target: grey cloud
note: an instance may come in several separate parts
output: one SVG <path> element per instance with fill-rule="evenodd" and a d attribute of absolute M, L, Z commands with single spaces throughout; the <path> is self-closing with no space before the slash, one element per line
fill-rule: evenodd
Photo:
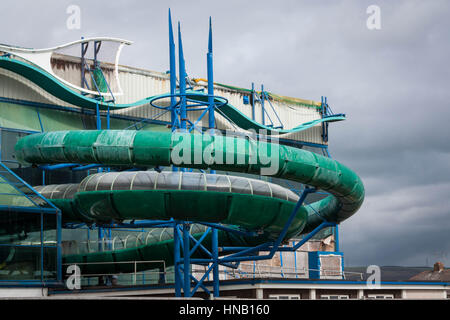
<path fill-rule="evenodd" d="M 450 152 L 449 136 L 450 67 L 447 60 L 450 55 L 449 30 L 450 2 L 441 0 L 431 1 L 410 0 L 394 1 L 228 1 L 224 2 L 198 1 L 61 1 L 47 1 L 18 1 L 5 3 L 0 14 L 3 24 L 10 27 L 2 33 L 2 42 L 32 47 L 45 47 L 74 40 L 84 36 L 116 36 L 136 41 L 132 46 L 123 51 L 122 63 L 159 71 L 168 70 L 167 9 L 172 8 L 174 23 L 181 21 L 188 73 L 194 77 L 204 77 L 206 73 L 206 54 L 208 18 L 213 17 L 215 81 L 248 87 L 254 82 L 258 86 L 263 82 L 267 90 L 281 94 L 317 100 L 326 95 L 334 111 L 346 113 L 349 120 L 330 126 L 330 150 L 333 157 L 358 172 L 365 183 L 367 198 L 360 211 L 341 225 L 341 238 L 347 264 L 424 264 L 427 257 L 434 260 L 434 251 L 450 252 L 449 214 Z M 66 9 L 69 4 L 78 4 L 82 10 L 82 30 L 66 30 Z M 381 7 L 382 30 L 371 31 L 366 28 L 366 7 L 375 3 Z"/>

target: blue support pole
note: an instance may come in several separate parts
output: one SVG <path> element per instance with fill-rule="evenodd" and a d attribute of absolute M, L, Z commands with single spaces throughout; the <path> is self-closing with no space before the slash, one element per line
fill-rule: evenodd
<path fill-rule="evenodd" d="M 339 252 L 340 248 L 339 235 L 339 228 L 337 223 L 334 228 L 335 244 L 335 251 L 338 252 Z M 331 158 L 330 152 L 329 152 L 328 148 L 329 147 L 325 148 L 326 154 L 328 158 Z"/>
<path fill-rule="evenodd" d="M 106 117 L 107 123 L 106 123 L 107 125 L 107 130 L 111 129 L 110 128 L 110 108 L 108 104 L 107 115 L 107 119 Z"/>
<path fill-rule="evenodd" d="M 215 129 L 214 98 L 214 90 L 213 67 L 213 57 L 212 34 L 212 22 L 210 16 L 209 23 L 209 35 L 208 44 L 207 65 L 208 87 L 208 101 L 209 105 L 208 122 L 209 128 L 211 131 Z M 212 230 L 212 240 L 213 280 L 213 293 L 214 297 L 219 297 L 219 276 L 218 253 L 218 229 L 214 228 Z M 215 174 L 216 172 L 215 170 L 211 170 L 210 173 Z"/>
<path fill-rule="evenodd" d="M 210 130 L 210 134 L 212 134 L 215 127 L 214 98 L 214 92 L 213 69 L 213 59 L 212 36 L 212 22 L 210 16 L 209 23 L 209 38 L 208 42 L 207 65 L 207 69 L 208 91 L 208 126 Z M 215 170 L 211 170 L 210 173 L 215 175 L 216 171 Z"/>
<path fill-rule="evenodd" d="M 183 270 L 184 274 L 183 279 L 184 277 L 184 283 L 183 287 L 184 297 L 190 297 L 191 292 L 190 291 L 191 282 L 190 263 L 190 248 L 189 250 L 190 245 L 189 228 L 189 224 L 184 224 L 183 227 L 183 263 L 184 265 Z"/>
<path fill-rule="evenodd" d="M 261 98 L 260 102 L 261 100 L 262 116 L 262 124 L 265 125 L 265 114 L 264 99 L 265 101 L 264 94 L 264 85 L 261 85 Z"/>
<path fill-rule="evenodd" d="M 255 95 L 254 84 L 252 81 L 251 97 L 252 116 L 252 120 L 255 120 Z"/>
<path fill-rule="evenodd" d="M 280 245 L 287 233 L 289 228 L 299 209 L 302 205 L 307 195 L 315 190 L 310 188 L 305 188 L 296 204 L 283 229 L 275 242 L 271 244 L 267 243 L 252 248 L 246 249 L 242 251 L 228 256 L 219 260 L 222 262 L 234 262 L 254 260 L 260 260 L 271 259 L 275 253 L 275 252 L 279 250 Z M 269 254 L 262 256 L 257 256 L 255 257 L 247 255 L 259 251 L 267 251 L 267 249 L 271 249 L 270 250 Z"/>
<path fill-rule="evenodd" d="M 298 249 L 305 243 L 308 241 L 316 234 L 321 230 L 324 228 L 328 227 L 332 227 L 336 225 L 334 223 L 326 222 L 322 222 L 321 224 L 312 231 L 299 242 L 289 250 L 287 251 L 294 251 Z"/>
<path fill-rule="evenodd" d="M 100 115 L 99 104 L 97 100 L 96 107 L 96 126 L 97 130 L 101 130 L 101 120 Z"/>
<path fill-rule="evenodd" d="M 40 268 L 41 282 L 44 282 L 44 231 L 43 227 L 44 223 L 43 216 L 44 215 L 41 211 L 40 218 Z"/>
<path fill-rule="evenodd" d="M 328 122 L 326 122 L 322 124 L 326 125 L 325 126 L 325 132 L 326 142 L 328 142 L 328 124 L 329 126 Z M 328 108 L 327 97 L 325 97 L 325 116 L 327 116 L 328 112 Z"/>
<path fill-rule="evenodd" d="M 104 234 L 103 232 L 103 228 L 99 227 L 98 228 L 98 249 L 99 251 L 103 251 L 103 248 L 102 243 Z M 99 104 L 97 100 L 96 107 L 96 124 L 97 130 L 101 130 L 101 119 L 100 115 Z M 102 172 L 102 168 L 100 166 L 98 169 L 98 172 Z"/>
<path fill-rule="evenodd" d="M 39 166 L 39 168 L 46 171 L 51 171 L 66 168 L 70 168 L 79 166 L 79 164 L 75 163 L 62 163 L 64 164 L 49 165 L 45 165 Z"/>
<path fill-rule="evenodd" d="M 208 121 L 209 129 L 214 129 L 215 125 L 214 106 L 214 92 L 213 69 L 213 59 L 212 36 L 212 24 L 210 16 L 209 25 L 209 39 L 208 43 L 207 64 L 207 68 L 208 90 L 208 105 L 209 103 Z"/>
<path fill-rule="evenodd" d="M 89 165 L 74 167 L 76 168 L 72 168 L 72 171 L 80 171 L 87 170 L 95 168 L 102 166 L 98 164 L 89 164 Z"/>
<path fill-rule="evenodd" d="M 57 217 L 57 229 L 56 227 L 57 235 L 57 280 L 58 282 L 62 282 L 62 220 L 61 211 L 58 209 L 56 217 Z"/>
<path fill-rule="evenodd" d="M 181 240 L 179 236 L 179 227 L 178 223 L 174 223 L 174 229 L 173 233 L 174 237 L 174 266 L 175 288 L 175 296 L 177 297 L 181 297 L 181 283 L 182 283 L 180 267 L 181 255 Z"/>
<path fill-rule="evenodd" d="M 171 130 L 174 131 L 176 126 L 176 121 L 177 115 L 175 106 L 176 104 L 176 100 L 175 96 L 176 90 L 176 69 L 175 50 L 175 46 L 173 33 L 171 12 L 169 8 L 169 50 L 170 78 L 170 84 L 171 106 Z"/>
<path fill-rule="evenodd" d="M 186 88 L 186 77 L 185 62 L 184 58 L 182 40 L 180 23 L 178 23 L 179 55 L 179 84 L 180 100 L 181 98 L 180 105 L 180 128 L 182 132 L 187 131 L 187 111 Z M 179 171 L 185 172 L 186 168 L 180 168 Z"/>
<path fill-rule="evenodd" d="M 98 228 L 98 251 L 103 251 L 103 239 L 104 235 L 103 228 L 99 227 Z"/>
<path fill-rule="evenodd" d="M 336 225 L 334 229 L 335 233 L 335 251 L 338 252 L 339 252 L 340 248 L 338 247 L 340 247 L 339 242 L 339 228 L 337 224 Z"/>
<path fill-rule="evenodd" d="M 169 8 L 169 63 L 170 67 L 169 71 L 170 77 L 170 86 L 171 104 L 170 108 L 171 116 L 171 130 L 172 132 L 176 130 L 178 121 L 177 116 L 178 118 L 176 107 L 176 96 L 175 98 L 176 90 L 176 68 L 175 47 L 174 38 L 172 24 L 171 11 Z M 179 168 L 173 166 L 171 171 L 177 172 Z"/>
<path fill-rule="evenodd" d="M 219 262 L 218 255 L 218 230 L 213 228 L 212 233 L 212 250 L 213 270 L 213 293 L 214 297 L 219 297 L 220 293 L 219 288 L 219 267 L 218 260 Z"/>
<path fill-rule="evenodd" d="M 178 23 L 179 49 L 179 85 L 180 97 L 181 101 L 180 108 L 180 127 L 182 131 L 186 131 L 187 126 L 186 125 L 187 116 L 186 87 L 186 78 L 185 63 L 184 58 L 182 41 L 181 34 L 181 30 L 180 23 Z"/>

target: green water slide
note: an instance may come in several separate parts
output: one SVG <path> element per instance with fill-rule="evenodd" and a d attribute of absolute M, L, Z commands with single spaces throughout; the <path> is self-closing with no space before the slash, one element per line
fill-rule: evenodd
<path fill-rule="evenodd" d="M 98 105 L 101 110 L 116 110 L 145 105 L 168 96 L 164 94 L 150 97 L 128 104 L 117 104 L 110 102 L 100 101 L 81 94 L 65 85 L 53 76 L 44 70 L 31 64 L 7 57 L 0 57 L 0 68 L 6 69 L 22 76 L 31 81 L 49 93 L 65 102 L 81 107 L 95 110 Z M 245 130 L 265 130 L 269 133 L 285 134 L 297 132 L 305 130 L 323 122 L 331 122 L 340 121 L 345 119 L 345 115 L 337 115 L 325 117 L 305 123 L 291 129 L 275 129 L 271 127 L 263 125 L 251 119 L 226 101 L 220 98 L 216 98 L 215 102 L 221 105 L 218 109 L 219 112 L 239 127 Z M 207 95 L 197 91 L 186 91 L 187 98 L 198 101 L 207 101 Z"/>
<path fill-rule="evenodd" d="M 16 146 L 16 155 L 21 162 L 30 164 L 69 163 L 139 166 L 168 166 L 172 165 L 200 169 L 212 169 L 261 175 L 264 171 L 271 176 L 298 182 L 329 192 L 330 196 L 306 206 L 301 207 L 289 229 L 285 239 L 310 231 L 324 221 L 339 223 L 354 214 L 362 204 L 364 197 L 364 188 L 361 180 L 353 171 L 336 161 L 301 149 L 243 138 L 222 136 L 209 136 L 205 139 L 198 139 L 199 134 L 120 130 L 86 131 L 57 131 L 30 135 L 19 140 Z M 295 205 L 295 199 L 282 199 L 260 195 L 208 190 L 154 189 L 154 184 L 150 183 L 136 190 L 111 186 L 105 190 L 88 190 L 80 185 L 68 199 L 53 199 L 54 203 L 61 208 L 67 220 L 117 221 L 129 219 L 171 219 L 225 223 L 260 232 L 258 237 L 243 237 L 221 232 L 219 238 L 221 244 L 238 246 L 253 245 L 275 239 L 280 233 Z M 172 261 L 173 239 L 133 248 L 86 254 L 66 256 L 64 262 L 96 262 L 165 259 L 169 265 Z M 174 164 L 174 153 L 181 155 Z M 220 154 L 228 161 L 222 161 L 216 156 Z M 115 272 L 123 271 L 114 266 Z"/>
<path fill-rule="evenodd" d="M 309 232 L 325 221 L 339 223 L 348 218 L 359 209 L 364 199 L 364 188 L 361 180 L 353 171 L 336 161 L 301 149 L 246 138 L 222 136 L 218 135 L 124 130 L 56 131 L 30 135 L 19 140 L 16 146 L 17 159 L 25 164 L 47 164 L 58 163 L 101 164 L 107 166 L 174 166 L 197 169 L 209 169 L 269 176 L 294 181 L 326 191 L 331 195 L 323 199 L 301 207 L 289 227 L 285 239 Z M 204 174 L 197 176 L 193 174 L 168 173 L 154 177 L 146 171 L 120 176 L 114 172 L 89 176 L 78 185 L 41 186 L 36 189 L 61 209 L 63 222 L 112 223 L 133 219 L 156 220 L 167 220 L 171 219 L 195 222 L 221 223 L 236 229 L 241 228 L 255 232 L 255 236 L 246 236 L 224 231 L 219 231 L 219 243 L 224 246 L 253 246 L 273 240 L 280 236 L 299 197 L 272 183 L 263 186 L 254 181 L 228 176 Z M 96 100 L 80 94 L 66 86 L 53 76 L 34 65 L 6 57 L 0 57 L 0 68 L 6 69 L 23 76 L 54 96 L 70 104 L 86 108 L 96 108 L 113 110 L 157 103 L 159 99 L 168 99 L 168 95 L 153 96 L 130 104 L 115 104 Z M 85 262 L 108 262 L 165 260 L 167 265 L 173 264 L 173 238 L 166 236 L 132 248 L 63 256 L 64 263 Z M 246 116 L 222 98 L 216 98 L 218 112 L 242 129 L 266 130 L 271 133 L 284 134 L 304 130 L 323 122 L 345 120 L 343 115 L 327 117 L 309 122 L 288 130 L 279 130 L 259 124 Z M 83 265 L 83 273 L 132 272 L 131 267 L 121 263 L 100 265 Z M 187 91 L 187 98 L 196 101 L 207 101 L 207 95 L 197 91 Z M 165 184 L 158 180 L 167 175 L 168 180 L 180 178 L 178 184 Z M 198 228 L 190 230 L 195 238 L 201 238 L 204 230 Z M 151 265 L 139 264 L 138 270 L 149 269 Z M 205 181 L 201 188 L 195 183 L 195 179 Z M 211 240 L 209 233 L 204 242 L 209 247 Z M 246 184 L 247 188 L 236 187 L 235 184 Z M 229 185 L 220 182 L 225 176 Z M 184 181 L 192 181 L 188 185 L 184 186 Z M 200 250 L 196 255 L 203 256 Z"/>

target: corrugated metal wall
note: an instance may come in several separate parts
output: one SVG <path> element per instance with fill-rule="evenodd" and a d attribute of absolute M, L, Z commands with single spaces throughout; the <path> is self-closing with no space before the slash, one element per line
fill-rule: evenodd
<path fill-rule="evenodd" d="M 169 92 L 169 78 L 168 74 L 124 66 L 119 66 L 119 79 L 124 94 L 116 97 L 117 104 L 134 102 L 148 97 Z M 62 101 L 49 94 L 28 80 L 9 71 L 0 69 L 0 96 L 8 98 L 60 105 L 75 108 L 79 108 Z M 317 108 L 291 104 L 275 100 L 271 100 L 272 105 L 286 130 L 312 120 L 320 119 L 320 114 Z M 145 105 L 124 110 L 114 111 L 113 113 L 140 118 L 155 119 L 166 122 L 170 122 L 170 113 L 154 108 L 149 105 Z M 250 119 L 252 115 L 252 108 L 250 104 L 244 104 L 244 96 L 249 94 L 215 85 L 215 94 L 224 97 Z M 77 85 L 81 83 L 81 73 L 79 64 L 74 63 L 73 58 L 68 58 L 67 62 L 63 63 L 58 59 L 58 67 L 54 69 L 57 74 Z M 283 136 L 281 138 L 318 144 L 324 144 L 321 135 L 321 124 L 304 131 Z M 233 130 L 238 129 L 217 112 L 216 119 L 217 128 L 223 130 Z M 265 108 L 269 115 L 265 114 L 266 124 L 270 124 L 269 116 L 276 127 L 280 124 L 270 104 L 266 101 Z M 262 109 L 260 103 L 255 103 L 255 121 L 262 122 Z M 188 112 L 189 119 L 193 122 L 200 116 L 201 111 Z M 104 73 L 107 80 L 112 78 L 112 69 Z M 199 125 L 207 127 L 207 117 L 206 115 Z M 159 101 L 158 104 L 167 105 L 169 98 L 164 101 Z M 196 86 L 200 88 L 205 86 Z"/>

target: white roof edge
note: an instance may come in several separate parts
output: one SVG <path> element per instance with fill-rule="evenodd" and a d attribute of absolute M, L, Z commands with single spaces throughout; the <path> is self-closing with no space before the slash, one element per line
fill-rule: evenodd
<path fill-rule="evenodd" d="M 10 46 L 4 44 L 0 44 L 0 50 L 4 51 L 13 52 L 39 53 L 46 52 L 54 51 L 58 49 L 70 46 L 75 44 L 94 41 L 106 41 L 117 42 L 129 45 L 133 44 L 133 41 L 123 39 L 119 38 L 109 37 L 91 37 L 89 38 L 85 38 L 74 41 L 57 46 L 48 48 L 39 49 L 29 48 L 25 48 Z"/>

